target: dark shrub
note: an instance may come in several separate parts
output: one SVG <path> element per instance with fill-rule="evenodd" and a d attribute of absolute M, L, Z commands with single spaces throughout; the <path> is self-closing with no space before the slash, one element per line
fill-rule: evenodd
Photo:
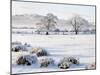
<path fill-rule="evenodd" d="M 14 46 L 11 50 L 15 52 L 19 52 L 21 49 L 21 47 L 19 46 L 15 47 Z"/>
<path fill-rule="evenodd" d="M 73 64 L 77 64 L 78 65 L 79 64 L 79 60 L 73 57 L 69 57 L 66 59 L 69 59 L 67 60 Z"/>
<path fill-rule="evenodd" d="M 24 65 L 26 61 L 26 59 L 22 56 L 20 57 L 19 57 L 17 61 L 15 62 L 19 65 L 23 64 Z"/>
<path fill-rule="evenodd" d="M 44 58 L 40 60 L 39 63 L 40 63 L 40 67 L 48 67 L 50 65 L 54 65 L 54 60 L 51 58 Z"/>
<path fill-rule="evenodd" d="M 31 54 L 36 53 L 36 54 L 38 57 L 43 56 L 48 56 L 49 55 L 46 50 L 45 50 L 41 48 L 33 48 L 31 52 Z"/>
<path fill-rule="evenodd" d="M 34 48 L 32 52 L 30 53 L 36 53 L 36 54 L 38 57 L 43 56 L 47 56 L 48 55 L 47 51 L 42 49 L 43 48 Z"/>
<path fill-rule="evenodd" d="M 65 57 L 60 61 L 64 62 L 63 61 L 69 62 L 73 64 L 77 64 L 78 65 L 79 64 L 79 60 L 73 57 Z"/>
<path fill-rule="evenodd" d="M 68 62 L 62 62 L 58 64 L 58 67 L 62 69 L 68 69 L 70 67 L 70 63 Z"/>
<path fill-rule="evenodd" d="M 19 45 L 12 48 L 12 51 L 17 52 L 22 51 L 26 51 L 31 50 L 32 47 L 30 45 L 24 44 L 26 45 Z"/>
<path fill-rule="evenodd" d="M 32 65 L 32 64 L 37 62 L 37 58 L 35 56 L 27 55 L 23 55 L 25 56 L 20 56 L 16 62 L 18 65 Z"/>
<path fill-rule="evenodd" d="M 37 53 L 39 51 L 44 50 L 41 48 L 33 48 L 31 52 L 32 53 Z"/>
<path fill-rule="evenodd" d="M 60 61 L 58 65 L 59 68 L 65 69 L 69 68 L 71 64 L 75 64 L 78 65 L 79 63 L 78 59 L 77 59 L 73 57 L 65 57 L 61 60 Z"/>
<path fill-rule="evenodd" d="M 49 54 L 44 50 L 42 50 L 36 53 L 36 54 L 38 57 L 43 56 L 47 56 Z"/>

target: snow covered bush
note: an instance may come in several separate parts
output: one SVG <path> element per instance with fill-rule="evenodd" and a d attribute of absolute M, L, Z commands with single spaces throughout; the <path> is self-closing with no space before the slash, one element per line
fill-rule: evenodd
<path fill-rule="evenodd" d="M 68 69 L 70 67 L 70 63 L 65 61 L 64 62 L 60 62 L 58 65 L 59 68 L 64 69 Z"/>
<path fill-rule="evenodd" d="M 35 56 L 27 55 L 22 55 L 24 56 L 20 56 L 17 60 L 16 63 L 19 65 L 31 65 L 37 62 L 37 58 Z"/>
<path fill-rule="evenodd" d="M 33 48 L 29 45 L 25 45 L 27 44 L 23 45 L 18 45 L 14 47 L 12 47 L 12 51 L 16 52 L 23 51 L 28 51 L 32 49 Z"/>
<path fill-rule="evenodd" d="M 43 56 L 47 56 L 48 55 L 47 51 L 41 48 L 33 48 L 32 52 L 30 53 L 36 53 L 36 54 L 38 57 Z"/>
<path fill-rule="evenodd" d="M 48 56 L 48 55 L 47 51 L 43 50 L 39 51 L 35 54 L 39 57 L 42 56 Z"/>
<path fill-rule="evenodd" d="M 36 53 L 41 50 L 43 49 L 41 48 L 33 48 L 31 52 L 32 53 Z"/>
<path fill-rule="evenodd" d="M 60 61 L 58 64 L 58 67 L 62 69 L 66 69 L 70 67 L 70 65 L 75 64 L 77 64 L 78 66 L 79 62 L 78 59 L 77 59 L 73 57 L 65 57 L 61 60 Z"/>
<path fill-rule="evenodd" d="M 47 67 L 51 65 L 54 65 L 54 60 L 51 58 L 43 58 L 39 60 L 40 66 L 41 67 Z"/>
<path fill-rule="evenodd" d="M 13 47 L 11 50 L 15 52 L 19 52 L 21 49 L 21 47 L 19 46 L 15 46 L 17 47 Z"/>
<path fill-rule="evenodd" d="M 64 58 L 68 60 L 68 62 L 72 62 L 70 63 L 74 64 L 78 65 L 79 64 L 79 60 L 74 57 L 67 57 L 69 58 Z"/>

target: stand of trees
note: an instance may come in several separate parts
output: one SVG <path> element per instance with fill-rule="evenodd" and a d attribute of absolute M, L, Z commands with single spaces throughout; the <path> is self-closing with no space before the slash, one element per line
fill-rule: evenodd
<path fill-rule="evenodd" d="M 42 31 L 44 29 L 47 33 L 46 34 L 48 35 L 48 32 L 54 30 L 55 28 L 55 26 L 57 23 L 58 18 L 51 13 L 49 13 L 45 16 L 43 16 L 45 17 L 41 19 L 40 23 L 37 23 L 38 26 L 39 24 L 39 30 Z"/>
<path fill-rule="evenodd" d="M 41 19 L 40 22 L 37 23 L 38 29 L 37 31 L 40 33 L 42 31 L 46 32 L 46 35 L 50 34 L 47 32 L 53 32 L 51 31 L 56 32 L 61 32 L 61 30 L 57 28 L 56 27 L 58 19 L 56 15 L 55 17 L 52 13 L 49 13 Z M 82 28 L 86 26 L 86 28 L 89 24 L 89 22 L 83 18 L 77 15 L 73 17 L 67 22 L 69 22 L 69 26 L 70 24 L 73 28 L 72 31 L 75 32 L 76 35 L 79 34 L 80 31 L 82 31 Z M 67 30 L 68 31 L 62 31 L 65 32 L 71 32 Z M 89 32 L 90 32 L 90 31 L 89 30 Z"/>
<path fill-rule="evenodd" d="M 73 29 L 76 35 L 80 32 L 78 31 L 81 31 L 82 26 L 86 26 L 84 25 L 89 24 L 88 21 L 87 21 L 81 17 L 77 15 L 78 16 L 74 16 L 70 21 L 70 23 L 73 27 Z"/>

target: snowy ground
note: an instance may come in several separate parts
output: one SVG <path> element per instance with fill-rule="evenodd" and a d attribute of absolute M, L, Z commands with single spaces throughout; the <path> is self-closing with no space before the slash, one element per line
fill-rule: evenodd
<path fill-rule="evenodd" d="M 50 57 L 54 59 L 57 64 L 61 58 L 68 56 L 73 56 L 77 58 L 79 58 L 80 64 L 81 65 L 75 66 L 77 65 L 73 65 L 68 69 L 66 70 L 74 70 L 85 69 L 85 68 L 87 64 L 95 62 L 95 35 L 25 35 L 13 34 L 12 37 L 12 42 L 17 41 L 19 41 L 23 43 L 24 44 L 26 42 L 30 44 L 34 47 L 40 47 L 46 49 L 50 54 L 51 55 L 47 57 Z M 40 72 L 55 71 L 63 71 L 67 69 L 61 69 L 56 66 L 56 65 L 51 67 L 45 68 L 40 68 L 38 63 L 36 64 L 34 64 L 30 66 L 20 66 L 16 65 L 15 61 L 18 56 L 18 55 L 25 54 L 25 52 L 19 53 L 20 52 L 16 52 L 18 53 L 12 52 L 12 71 L 13 75 L 15 73 L 21 73 Z"/>

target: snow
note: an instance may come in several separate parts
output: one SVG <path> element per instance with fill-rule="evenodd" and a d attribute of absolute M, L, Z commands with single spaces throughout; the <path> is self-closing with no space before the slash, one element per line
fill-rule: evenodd
<path fill-rule="evenodd" d="M 16 60 L 20 55 L 31 54 L 28 52 L 12 52 L 12 74 L 19 73 L 28 73 L 32 72 L 32 73 L 36 72 L 40 72 L 55 71 L 61 71 L 72 70 L 76 70 L 85 69 L 86 65 L 90 63 L 95 62 L 95 35 L 27 35 L 13 34 L 12 37 L 12 42 L 17 41 L 21 42 L 23 44 L 27 42 L 29 44 L 33 47 L 39 47 L 44 49 L 51 54 L 49 55 L 51 56 L 46 56 L 55 60 L 55 66 L 44 68 L 40 68 L 39 65 L 40 67 L 39 63 L 34 64 L 30 66 L 19 66 L 16 64 Z M 63 57 L 67 57 L 68 56 L 72 56 L 78 58 L 80 62 L 80 65 L 70 65 L 72 66 L 68 69 L 62 69 L 58 68 L 56 64 L 62 59 Z M 38 59 L 44 58 L 42 57 L 38 57 Z"/>

